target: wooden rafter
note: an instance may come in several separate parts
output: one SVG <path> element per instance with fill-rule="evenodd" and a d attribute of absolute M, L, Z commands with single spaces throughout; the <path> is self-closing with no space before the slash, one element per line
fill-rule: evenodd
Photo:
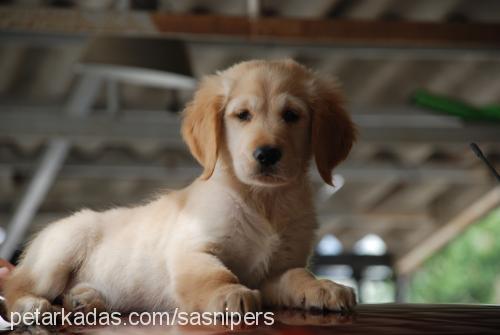
<path fill-rule="evenodd" d="M 496 207 L 500 206 L 500 186 L 497 186 L 478 199 L 448 222 L 426 239 L 425 239 L 412 250 L 398 260 L 396 264 L 396 268 L 399 274 L 409 274 L 415 270 L 427 259 L 436 252 L 446 245 L 461 233 L 468 227 Z"/>
<path fill-rule="evenodd" d="M 177 16 L 153 13 L 152 17 L 159 31 L 163 33 L 177 33 L 201 35 L 211 35 L 227 37 L 237 37 L 254 40 L 291 41 L 313 43 L 375 45 L 387 45 L 430 47 L 451 47 L 455 46 L 470 47 L 500 47 L 500 25 L 487 24 L 427 23 L 391 21 L 339 20 L 313 20 L 282 18 L 262 18 L 255 20 L 239 17 L 207 16 Z"/>
<path fill-rule="evenodd" d="M 276 43 L 293 42 L 311 44 L 363 46 L 398 46 L 424 48 L 496 48 L 500 48 L 500 24 L 470 23 L 442 23 L 391 21 L 339 20 L 284 18 L 253 18 L 233 16 L 203 15 L 177 15 L 159 12 L 99 12 L 79 11 L 71 9 L 54 9 L 46 8 L 34 9 L 7 7 L 0 8 L 0 29 L 6 31 L 18 31 L 64 33 L 94 33 L 148 35 L 160 35 L 196 40 L 214 38 L 218 40 L 233 39 L 248 41 L 260 41 Z"/>

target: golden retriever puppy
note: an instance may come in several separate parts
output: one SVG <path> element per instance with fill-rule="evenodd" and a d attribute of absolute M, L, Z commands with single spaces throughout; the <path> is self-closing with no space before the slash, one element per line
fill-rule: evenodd
<path fill-rule="evenodd" d="M 332 169 L 348 155 L 355 137 L 354 125 L 342 105 L 342 99 L 335 83 L 321 78 L 292 60 L 277 61 L 247 61 L 203 79 L 193 101 L 187 105 L 183 115 L 182 134 L 192 153 L 204 169 L 202 175 L 186 188 L 166 194 L 147 204 L 129 208 L 116 208 L 101 212 L 84 210 L 50 225 L 41 231 L 29 245 L 20 264 L 6 283 L 5 293 L 10 311 L 21 313 L 34 310 L 51 311 L 55 300 L 62 298 L 66 310 L 151 311 L 178 308 L 185 311 L 225 311 L 245 313 L 267 307 L 313 308 L 332 310 L 349 309 L 356 303 L 353 289 L 328 280 L 317 280 L 305 267 L 312 248 L 317 225 L 308 176 L 308 168 L 313 157 L 321 176 L 328 185 L 332 183 Z"/>

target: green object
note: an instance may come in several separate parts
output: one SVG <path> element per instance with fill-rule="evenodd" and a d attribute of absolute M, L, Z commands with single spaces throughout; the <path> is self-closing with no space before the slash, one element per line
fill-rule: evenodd
<path fill-rule="evenodd" d="M 500 234 L 500 208 L 497 208 L 471 226 L 447 246 L 434 255 L 414 274 L 409 287 L 409 302 L 428 303 L 500 303 L 500 244 L 497 239 Z"/>
<path fill-rule="evenodd" d="M 412 99 L 415 104 L 421 107 L 427 108 L 437 112 L 443 113 L 459 117 L 468 121 L 487 121 L 500 122 L 500 105 L 491 105 L 480 107 L 473 106 L 464 102 L 441 95 L 431 93 L 424 90 L 418 90 L 413 94 Z"/>

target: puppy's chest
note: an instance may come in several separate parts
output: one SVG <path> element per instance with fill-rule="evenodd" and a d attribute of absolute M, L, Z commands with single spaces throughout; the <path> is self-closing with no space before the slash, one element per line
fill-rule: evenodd
<path fill-rule="evenodd" d="M 232 272 L 236 274 L 241 282 L 251 287 L 256 285 L 266 276 L 283 241 L 278 233 L 270 222 L 266 218 L 254 215 L 249 216 L 245 215 L 235 218 L 230 227 L 222 242 L 222 251 L 220 257 L 223 262 Z"/>

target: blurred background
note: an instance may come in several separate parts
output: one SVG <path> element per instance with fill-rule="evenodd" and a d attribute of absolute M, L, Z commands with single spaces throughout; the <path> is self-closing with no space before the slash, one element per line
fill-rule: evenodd
<path fill-rule="evenodd" d="M 500 0 L 319 0 L 299 1 L 229 0 L 213 1 L 123 0 L 0 0 L 0 257 L 15 260 L 27 238 L 48 223 L 84 207 L 100 210 L 141 201 L 165 189 L 184 187 L 201 172 L 179 136 L 179 113 L 192 95 L 199 78 L 243 60 L 292 58 L 326 75 L 337 76 L 345 91 L 350 111 L 360 130 L 360 138 L 349 159 L 334 172 L 335 188 L 324 185 L 312 170 L 320 227 L 311 269 L 320 276 L 354 285 L 362 302 L 451 302 L 500 303 L 500 191 L 494 175 L 469 147 L 469 142 L 477 142 L 493 166 L 500 169 Z"/>

